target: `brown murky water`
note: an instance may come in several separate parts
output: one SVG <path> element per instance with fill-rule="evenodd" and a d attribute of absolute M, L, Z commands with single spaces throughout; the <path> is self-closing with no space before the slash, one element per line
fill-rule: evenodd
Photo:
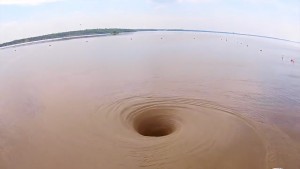
<path fill-rule="evenodd" d="M 300 44 L 250 37 L 221 34 L 182 32 L 145 32 L 125 35 L 53 42 L 0 50 L 0 169 L 93 169 L 97 168 L 114 169 L 134 168 L 167 169 L 268 169 L 274 168 L 300 169 Z M 295 59 L 294 64 L 289 59 Z"/>

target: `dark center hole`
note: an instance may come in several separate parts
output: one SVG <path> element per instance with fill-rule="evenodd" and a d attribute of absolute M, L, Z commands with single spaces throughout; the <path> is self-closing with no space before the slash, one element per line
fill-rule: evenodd
<path fill-rule="evenodd" d="M 146 116 L 148 115 L 141 117 L 136 119 L 135 124 L 135 128 L 138 133 L 144 136 L 157 137 L 165 136 L 171 134 L 174 130 L 174 125 L 172 122 L 172 120 L 168 119 L 171 117 L 167 116 L 160 116 L 162 115 L 156 116 Z"/>

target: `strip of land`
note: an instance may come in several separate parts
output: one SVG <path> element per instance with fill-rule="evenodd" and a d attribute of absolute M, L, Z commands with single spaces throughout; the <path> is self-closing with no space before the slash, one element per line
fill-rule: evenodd
<path fill-rule="evenodd" d="M 135 32 L 135 30 L 131 29 L 88 29 L 86 30 L 72 31 L 66 32 L 56 33 L 39 36 L 26 38 L 22 39 L 15 40 L 8 42 L 0 44 L 0 48 L 2 47 L 15 46 L 13 45 L 25 44 L 33 42 L 49 40 L 65 38 L 68 39 L 70 39 L 83 36 L 88 36 L 103 35 L 108 34 L 112 35 L 116 35 L 120 33 L 133 32 Z"/>
<path fill-rule="evenodd" d="M 231 34 L 235 35 L 250 36 L 262 38 L 266 38 L 270 39 L 286 41 L 296 43 L 300 43 L 300 42 L 292 41 L 289 40 L 272 37 L 258 35 L 246 34 L 230 32 L 215 31 L 199 30 L 195 30 L 173 29 L 126 29 L 114 28 L 111 28 L 107 29 L 90 29 L 74 31 L 63 32 L 44 35 L 40 36 L 32 37 L 21 39 L 11 41 L 0 44 L 0 48 L 19 46 L 37 43 L 47 41 L 65 40 L 70 39 L 82 38 L 99 36 L 110 35 L 117 35 L 123 33 L 130 33 L 144 31 L 184 31 L 195 32 L 214 33 Z"/>

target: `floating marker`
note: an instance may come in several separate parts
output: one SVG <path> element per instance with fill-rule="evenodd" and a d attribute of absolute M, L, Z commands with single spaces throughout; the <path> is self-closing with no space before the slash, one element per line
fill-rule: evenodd
<path fill-rule="evenodd" d="M 292 61 L 290 62 L 295 63 L 295 60 L 293 59 L 290 60 Z"/>

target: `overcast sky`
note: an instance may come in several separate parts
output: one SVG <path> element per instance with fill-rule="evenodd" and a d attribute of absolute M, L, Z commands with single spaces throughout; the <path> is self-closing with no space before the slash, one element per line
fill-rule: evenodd
<path fill-rule="evenodd" d="M 92 28 L 170 28 L 193 29 L 223 31 L 254 34 L 269 36 L 297 41 L 300 41 L 300 0 L 0 0 L 0 43 L 26 37 L 39 35 L 56 32 Z"/>

